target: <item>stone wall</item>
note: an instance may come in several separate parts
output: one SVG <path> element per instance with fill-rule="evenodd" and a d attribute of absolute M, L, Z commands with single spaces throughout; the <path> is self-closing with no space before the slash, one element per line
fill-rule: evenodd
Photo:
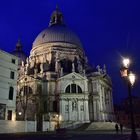
<path fill-rule="evenodd" d="M 36 121 L 12 121 L 0 120 L 0 133 L 10 133 L 25 132 L 36 132 Z M 51 122 L 49 125 L 49 122 L 45 121 L 44 123 L 43 121 L 43 131 L 54 131 L 55 129 L 55 122 Z"/>

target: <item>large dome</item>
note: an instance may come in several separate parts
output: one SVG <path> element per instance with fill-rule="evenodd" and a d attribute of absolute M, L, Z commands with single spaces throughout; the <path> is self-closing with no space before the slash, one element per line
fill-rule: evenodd
<path fill-rule="evenodd" d="M 76 34 L 64 25 L 58 24 L 51 26 L 41 32 L 37 37 L 33 43 L 33 47 L 36 46 L 46 43 L 57 42 L 68 43 L 78 45 L 80 48 L 81 44 L 80 40 Z"/>
<path fill-rule="evenodd" d="M 79 38 L 76 34 L 64 25 L 62 19 L 62 14 L 58 9 L 57 7 L 56 10 L 52 13 L 49 25 L 49 27 L 41 32 L 34 41 L 33 43 L 33 47 L 46 43 L 55 43 L 53 42 L 67 43 L 74 44 L 80 47 L 81 46 L 82 46 Z"/>

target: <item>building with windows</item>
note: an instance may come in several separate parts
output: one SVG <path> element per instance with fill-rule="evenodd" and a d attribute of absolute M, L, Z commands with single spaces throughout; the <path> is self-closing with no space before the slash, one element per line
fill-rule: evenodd
<path fill-rule="evenodd" d="M 107 73 L 105 64 L 102 69 L 99 65 L 95 69 L 89 65 L 83 49 L 82 44 L 78 36 L 63 23 L 62 13 L 57 8 L 52 14 L 50 19 L 49 26 L 40 33 L 39 34 L 34 41 L 32 48 L 30 52 L 30 56 L 20 65 L 18 81 L 17 110 L 17 119 L 24 119 L 33 120 L 37 117 L 38 129 L 42 128 L 41 126 L 42 119 L 47 120 L 50 122 L 54 122 L 55 127 L 66 127 L 83 123 L 98 121 L 108 121 L 113 120 L 113 108 L 112 89 L 112 85 L 111 80 Z"/>
<path fill-rule="evenodd" d="M 16 101 L 16 97 L 17 81 L 17 74 L 18 58 L 15 56 L 1 50 L 0 51 L 0 120 L 15 120 Z"/>
<path fill-rule="evenodd" d="M 124 98 L 119 105 L 114 105 L 114 110 L 116 121 L 117 122 L 120 124 L 122 124 L 126 127 L 130 127 L 129 128 L 131 127 L 131 122 L 130 111 L 130 107 L 129 98 L 127 97 L 128 98 Z M 140 128 L 140 108 L 139 110 L 140 106 L 140 97 L 134 96 L 132 96 L 133 110 L 134 115 L 135 125 L 136 128 Z"/>

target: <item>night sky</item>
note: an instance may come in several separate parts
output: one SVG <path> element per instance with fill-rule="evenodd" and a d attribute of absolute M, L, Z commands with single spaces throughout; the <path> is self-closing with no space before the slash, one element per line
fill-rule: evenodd
<path fill-rule="evenodd" d="M 20 36 L 24 51 L 29 55 L 33 42 L 37 35 L 44 29 L 48 27 L 50 16 L 52 12 L 58 3 L 60 11 L 63 13 L 64 21 L 68 27 L 75 31 L 80 38 L 84 49 L 87 56 L 90 64 L 94 66 L 106 64 L 108 72 L 112 79 L 113 84 L 113 88 L 114 102 L 119 103 L 123 98 L 127 96 L 127 85 L 120 77 L 119 71 L 121 63 L 121 56 L 129 56 L 132 62 L 131 69 L 136 73 L 137 77 L 135 85 L 133 89 L 133 95 L 140 95 L 140 62 L 139 58 L 140 44 L 140 3 L 137 2 L 140 0 L 1 0 L 0 3 L 0 49 L 10 52 L 15 49 L 15 44 Z"/>

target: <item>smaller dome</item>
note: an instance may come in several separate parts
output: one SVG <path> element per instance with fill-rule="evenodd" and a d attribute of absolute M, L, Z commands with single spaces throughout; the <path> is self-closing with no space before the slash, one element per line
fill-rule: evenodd
<path fill-rule="evenodd" d="M 18 57 L 18 65 L 21 65 L 23 60 L 23 62 L 25 62 L 27 57 L 25 53 L 24 53 L 22 49 L 22 45 L 20 39 L 18 39 L 18 41 L 16 45 L 16 49 L 10 53 Z"/>

